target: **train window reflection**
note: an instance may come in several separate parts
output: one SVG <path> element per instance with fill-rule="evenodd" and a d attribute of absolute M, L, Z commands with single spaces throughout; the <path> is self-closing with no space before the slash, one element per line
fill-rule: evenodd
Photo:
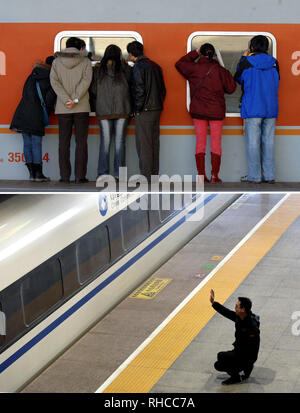
<path fill-rule="evenodd" d="M 131 210 L 130 208 L 122 214 L 122 228 L 123 232 L 124 248 L 128 249 L 136 245 L 144 239 L 145 239 L 149 231 L 149 226 L 148 211 L 143 209 Z"/>
<path fill-rule="evenodd" d="M 60 263 L 58 259 L 52 259 L 42 264 L 30 273 L 26 279 L 21 283 L 21 293 L 24 311 L 25 324 L 29 325 L 39 316 L 43 314 L 47 311 L 61 299 L 63 298 L 63 292 Z"/>
<path fill-rule="evenodd" d="M 94 276 L 100 272 L 110 261 L 110 251 L 108 235 L 108 231 L 106 226 L 103 226 L 91 231 L 87 234 L 81 239 L 77 243 L 77 262 L 79 278 L 79 281 L 81 284 Z"/>
<path fill-rule="evenodd" d="M 78 37 L 85 41 L 87 51 L 91 53 L 91 60 L 96 62 L 101 60 L 104 54 L 106 47 L 111 44 L 116 44 L 121 48 L 124 59 L 128 61 L 129 57 L 126 48 L 128 43 L 136 40 L 142 43 L 142 38 L 137 32 L 119 31 L 66 31 L 58 33 L 55 40 L 55 51 L 60 51 L 66 47 L 66 42 L 69 37 Z"/>
<path fill-rule="evenodd" d="M 268 53 L 275 57 L 276 57 L 276 39 L 271 33 L 261 32 L 194 32 L 189 36 L 188 43 L 188 52 L 197 48 L 202 44 L 207 43 L 211 43 L 219 50 L 226 69 L 227 69 L 234 75 L 240 58 L 245 50 L 248 48 L 251 38 L 258 34 L 267 36 L 269 43 L 269 48 Z M 226 106 L 226 116 L 240 116 L 240 110 L 239 110 L 241 94 L 241 88 L 238 84 L 236 91 L 231 95 L 225 94 Z M 190 98 L 189 87 L 187 86 L 187 105 L 189 110 Z"/>

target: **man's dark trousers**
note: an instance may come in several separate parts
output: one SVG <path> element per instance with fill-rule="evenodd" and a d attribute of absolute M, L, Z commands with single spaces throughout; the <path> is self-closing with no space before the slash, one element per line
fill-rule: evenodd
<path fill-rule="evenodd" d="M 135 116 L 136 134 L 136 146 L 139 159 L 139 163 L 140 173 L 146 177 L 149 183 L 151 180 L 151 175 L 158 175 L 159 171 L 160 126 L 160 119 L 161 111 L 144 111 Z"/>
<path fill-rule="evenodd" d="M 75 175 L 76 179 L 81 179 L 85 178 L 87 170 L 88 151 L 87 144 L 89 121 L 89 113 L 85 112 L 83 113 L 61 114 L 58 115 L 59 125 L 59 159 L 60 175 L 63 180 L 69 180 L 71 174 L 70 151 L 70 143 L 72 135 L 72 128 L 74 123 L 76 144 L 75 157 Z"/>
<path fill-rule="evenodd" d="M 217 356 L 217 361 L 214 365 L 216 370 L 220 371 L 224 371 L 228 373 L 232 377 L 236 376 L 243 370 L 246 377 L 249 377 L 253 368 L 253 364 L 249 361 L 244 361 L 238 358 L 235 351 L 228 351 L 224 352 L 219 352 Z"/>

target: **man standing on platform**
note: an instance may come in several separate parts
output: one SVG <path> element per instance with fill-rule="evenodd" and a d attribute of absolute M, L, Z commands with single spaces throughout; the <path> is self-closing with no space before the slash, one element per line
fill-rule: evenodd
<path fill-rule="evenodd" d="M 147 178 L 149 183 L 151 180 L 151 175 L 159 175 L 159 160 L 160 116 L 163 109 L 163 103 L 166 93 L 162 70 L 159 65 L 143 55 L 143 44 L 134 40 L 126 46 L 130 59 L 134 64 L 132 75 L 131 89 L 133 101 L 133 109 L 135 118 L 136 130 L 136 146 L 139 159 L 139 165 L 141 174 Z"/>
<path fill-rule="evenodd" d="M 248 378 L 252 372 L 253 366 L 258 356 L 260 342 L 259 317 L 251 312 L 252 303 L 250 299 L 245 297 L 239 297 L 235 307 L 235 311 L 231 311 L 219 303 L 215 301 L 214 291 L 211 289 L 210 296 L 210 301 L 214 309 L 223 316 L 235 322 L 235 342 L 233 343 L 234 349 L 230 351 L 219 352 L 214 366 L 216 370 L 226 372 L 231 376 L 221 383 L 225 385 L 231 384 L 240 383 Z M 240 375 L 243 370 L 244 375 Z"/>
<path fill-rule="evenodd" d="M 88 90 L 92 80 L 92 67 L 91 62 L 88 57 L 88 53 L 85 49 L 85 44 L 83 40 L 75 37 L 70 37 L 66 43 L 66 49 L 61 52 L 55 53 L 55 59 L 52 65 L 50 76 L 51 85 L 57 95 L 57 99 L 55 112 L 58 116 L 59 126 L 59 164 L 61 177 L 60 182 L 69 182 L 71 173 L 70 154 L 70 143 L 72 135 L 72 127 L 75 127 L 76 148 L 75 155 L 75 183 L 79 184 L 89 182 L 86 178 L 88 155 L 87 141 L 88 137 L 89 117 L 90 107 Z"/>
<path fill-rule="evenodd" d="M 238 64 L 236 73 L 234 77 L 237 82 L 241 85 L 243 94 L 241 100 L 241 116 L 244 120 L 246 144 L 247 149 L 248 175 L 241 177 L 241 182 L 252 182 L 257 183 L 264 182 L 272 184 L 275 182 L 274 139 L 276 124 L 276 119 L 278 116 L 278 106 L 279 66 L 278 61 L 272 56 L 268 54 L 269 41 L 267 37 L 262 35 L 257 35 L 251 39 L 249 50 L 245 51 Z"/>

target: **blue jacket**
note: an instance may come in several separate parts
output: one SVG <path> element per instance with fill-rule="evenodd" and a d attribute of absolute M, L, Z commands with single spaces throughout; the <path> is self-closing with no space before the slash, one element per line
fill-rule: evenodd
<path fill-rule="evenodd" d="M 243 55 L 238 64 L 236 73 L 234 77 L 237 82 L 241 84 L 242 88 L 241 111 L 241 118 L 247 118 L 257 117 L 262 118 L 278 118 L 278 100 L 277 96 L 279 84 L 279 66 L 276 59 L 266 53 L 255 53 L 245 57 Z"/>

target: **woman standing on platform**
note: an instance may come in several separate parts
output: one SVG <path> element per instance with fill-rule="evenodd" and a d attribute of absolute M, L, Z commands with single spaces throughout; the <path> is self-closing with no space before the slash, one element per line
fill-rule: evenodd
<path fill-rule="evenodd" d="M 233 93 L 236 88 L 236 84 L 230 72 L 219 64 L 214 58 L 215 54 L 215 49 L 213 45 L 206 43 L 200 47 L 179 59 L 175 65 L 177 69 L 189 82 L 191 96 L 190 113 L 194 123 L 196 132 L 196 146 L 195 155 L 198 174 L 204 176 L 204 182 L 209 182 L 205 172 L 205 162 L 207 131 L 209 124 L 211 139 L 211 157 L 212 169 L 210 182 L 222 182 L 218 175 L 220 169 L 222 149 L 221 146 L 222 132 L 222 128 L 225 116 L 225 100 L 224 93 Z"/>
<path fill-rule="evenodd" d="M 39 182 L 50 181 L 50 179 L 44 176 L 42 170 L 42 138 L 45 134 L 45 128 L 49 123 L 49 114 L 53 111 L 56 98 L 56 95 L 51 86 L 49 77 L 51 67 L 54 57 L 48 56 L 45 63 L 41 62 L 36 63 L 31 74 L 27 79 L 24 86 L 22 98 L 16 110 L 11 124 L 9 129 L 22 134 L 23 138 L 25 163 L 28 169 L 30 176 L 30 180 Z"/>
<path fill-rule="evenodd" d="M 117 46 L 112 44 L 107 47 L 100 64 L 95 66 L 92 84 L 90 91 L 91 98 L 94 103 L 97 118 L 100 128 L 100 146 L 98 166 L 98 178 L 109 173 L 109 156 L 112 137 L 114 131 L 115 152 L 114 157 L 114 176 L 118 181 L 119 177 L 119 167 L 125 167 L 125 141 L 128 122 L 131 111 L 131 104 L 129 82 L 131 69 L 126 62 L 121 59 L 121 49 Z"/>

